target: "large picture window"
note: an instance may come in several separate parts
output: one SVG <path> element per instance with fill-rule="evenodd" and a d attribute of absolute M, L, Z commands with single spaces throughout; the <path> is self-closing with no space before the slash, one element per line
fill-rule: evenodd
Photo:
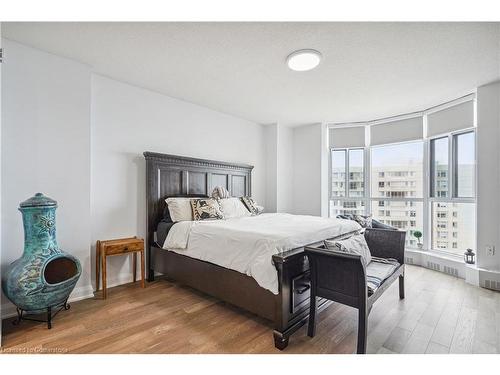
<path fill-rule="evenodd" d="M 412 235 L 415 230 L 423 231 L 423 141 L 405 143 L 372 147 L 371 152 L 371 209 L 372 217 L 385 224 L 407 231 L 406 242 L 406 247 L 417 247 L 416 238 Z"/>
<path fill-rule="evenodd" d="M 365 144 L 373 144 L 366 147 L 338 148 L 344 142 L 357 145 L 363 144 L 363 139 L 352 140 L 342 136 L 338 126 L 330 132 L 331 161 L 330 184 L 330 216 L 353 214 L 371 214 L 374 219 L 407 232 L 406 243 L 407 248 L 417 248 L 418 241 L 414 234 L 415 230 L 423 233 L 423 248 L 462 256 L 467 248 L 476 249 L 476 185 L 475 136 L 473 106 L 466 100 L 440 110 L 432 110 L 422 116 L 365 125 L 366 135 Z M 358 138 L 364 132 L 358 131 Z"/>

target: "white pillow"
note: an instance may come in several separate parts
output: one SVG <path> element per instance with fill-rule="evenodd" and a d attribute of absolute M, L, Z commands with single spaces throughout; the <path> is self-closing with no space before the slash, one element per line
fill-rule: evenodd
<path fill-rule="evenodd" d="M 363 234 L 356 234 L 346 239 L 338 240 L 324 240 L 325 245 L 328 249 L 333 250 L 341 251 L 347 253 L 359 255 L 361 256 L 367 266 L 371 261 L 371 253 L 368 247 L 367 243 Z"/>
<path fill-rule="evenodd" d="M 193 221 L 192 208 L 190 202 L 192 198 L 176 197 L 178 198 L 168 198 L 165 200 L 167 204 L 171 219 L 173 222 L 188 221 Z"/>
<path fill-rule="evenodd" d="M 236 198 L 227 198 L 219 199 L 219 203 L 222 211 L 226 219 L 231 218 L 235 218 L 242 217 L 251 216 L 250 212 L 241 201 L 240 198 Z"/>

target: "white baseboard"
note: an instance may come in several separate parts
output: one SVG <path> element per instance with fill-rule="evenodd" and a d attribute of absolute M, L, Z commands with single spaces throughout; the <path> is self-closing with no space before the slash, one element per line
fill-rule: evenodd
<path fill-rule="evenodd" d="M 95 286 L 91 284 L 76 287 L 71 294 L 67 302 L 74 302 L 94 297 Z M 107 288 L 110 288 L 131 282 L 133 277 L 132 272 L 128 274 L 121 274 L 113 278 L 109 278 L 107 284 Z M 11 318 L 17 315 L 16 309 L 15 305 L 8 301 L 2 304 L 1 309 L 1 319 Z"/>

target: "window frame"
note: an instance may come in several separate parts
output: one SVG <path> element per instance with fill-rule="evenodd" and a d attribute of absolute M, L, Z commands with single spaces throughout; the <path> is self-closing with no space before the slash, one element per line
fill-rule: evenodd
<path fill-rule="evenodd" d="M 427 198 L 428 208 L 424 216 L 427 220 L 427 224 L 423 223 L 429 236 L 424 236 L 424 245 L 430 252 L 434 252 L 449 256 L 463 257 L 462 255 L 443 249 L 439 249 L 433 248 L 432 228 L 433 208 L 432 210 L 433 203 L 465 203 L 474 204 L 475 214 L 474 222 L 476 226 L 474 229 L 474 240 L 477 249 L 477 135 L 476 126 L 456 131 L 443 135 L 435 135 L 425 140 L 428 146 L 429 154 L 427 166 L 429 172 L 427 175 L 428 180 L 426 184 L 429 193 Z M 458 149 L 456 143 L 457 136 L 468 133 L 474 133 L 474 140 L 475 144 L 474 151 L 474 165 L 473 182 L 475 186 L 474 191 L 475 197 L 457 197 L 458 188 L 456 172 L 458 169 L 458 162 L 457 153 Z M 448 138 L 448 174 L 447 178 L 448 190 L 448 197 L 443 197 L 431 196 L 432 188 L 433 164 L 431 148 L 431 141 L 440 138 Z"/>
<path fill-rule="evenodd" d="M 328 194 L 329 198 L 328 205 L 332 201 L 349 201 L 364 202 L 364 213 L 366 216 L 368 211 L 367 206 L 368 202 L 367 197 L 367 175 L 366 152 L 366 147 L 350 147 L 338 148 L 330 147 L 329 150 L 329 189 Z M 349 195 L 350 189 L 349 185 L 350 173 L 349 166 L 350 168 L 349 153 L 352 150 L 361 150 L 363 153 L 363 197 L 350 197 Z M 344 196 L 334 196 L 332 193 L 332 156 L 334 151 L 345 151 L 345 165 L 344 192 Z M 328 206 L 328 212 L 330 212 L 330 208 Z"/>

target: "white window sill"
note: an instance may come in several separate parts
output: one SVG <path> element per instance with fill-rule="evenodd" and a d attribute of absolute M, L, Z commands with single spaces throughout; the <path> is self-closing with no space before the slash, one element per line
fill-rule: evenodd
<path fill-rule="evenodd" d="M 420 254 L 421 254 L 451 261 L 461 264 L 465 264 L 462 256 L 457 254 L 446 253 L 433 250 L 428 250 L 413 248 L 405 248 L 405 252 Z"/>

